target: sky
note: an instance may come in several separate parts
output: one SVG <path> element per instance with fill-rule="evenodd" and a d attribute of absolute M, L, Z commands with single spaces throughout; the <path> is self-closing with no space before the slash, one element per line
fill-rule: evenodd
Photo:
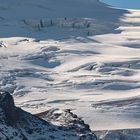
<path fill-rule="evenodd" d="M 140 9 L 140 0 L 101 0 L 101 1 L 116 7 L 121 8 L 135 9 Z"/>

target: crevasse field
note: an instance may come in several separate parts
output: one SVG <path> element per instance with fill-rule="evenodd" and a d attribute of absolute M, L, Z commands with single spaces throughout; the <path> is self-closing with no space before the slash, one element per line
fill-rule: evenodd
<path fill-rule="evenodd" d="M 115 9 L 96 0 L 11 0 L 0 0 L 0 86 L 1 90 L 5 90 L 11 92 L 15 98 L 16 104 L 19 107 L 34 114 L 53 108 L 70 109 L 84 120 L 94 130 L 112 130 L 117 129 L 140 128 L 140 10 L 129 10 Z"/>

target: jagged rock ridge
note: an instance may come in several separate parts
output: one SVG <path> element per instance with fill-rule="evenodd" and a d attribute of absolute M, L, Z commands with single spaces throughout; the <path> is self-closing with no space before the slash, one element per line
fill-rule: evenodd
<path fill-rule="evenodd" d="M 0 95 L 0 140 L 96 140 L 96 137 L 87 126 L 89 125 L 84 124 L 84 122 L 72 113 L 71 112 L 67 112 L 68 119 L 73 117 L 74 118 L 75 118 L 76 122 L 79 122 L 79 126 L 78 124 L 74 125 L 70 125 L 75 127 L 70 127 L 69 123 L 69 119 L 67 125 L 66 124 L 66 120 L 63 121 L 65 121 L 65 125 L 61 126 L 55 125 L 45 120 L 43 120 L 38 117 L 26 112 L 19 108 L 15 106 L 13 98 L 8 92 L 1 92 Z M 56 118 L 56 114 L 54 114 L 54 118 Z M 74 123 L 75 121 L 71 121 L 71 123 Z M 50 118 L 47 119 L 50 120 Z M 71 113 L 71 117 L 70 116 Z"/>

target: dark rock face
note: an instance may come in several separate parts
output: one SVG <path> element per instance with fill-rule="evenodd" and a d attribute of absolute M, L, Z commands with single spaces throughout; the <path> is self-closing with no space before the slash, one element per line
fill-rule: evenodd
<path fill-rule="evenodd" d="M 51 122 L 42 119 L 29 113 L 24 111 L 21 109 L 16 107 L 14 103 L 13 97 L 7 92 L 0 92 L 0 140 L 96 140 L 96 136 L 94 135 L 86 124 L 74 114 L 70 111 L 68 110 L 63 114 L 56 113 L 52 111 L 49 116 L 48 114 L 48 120 L 52 120 L 58 119 L 58 120 L 62 125 L 60 126 L 56 125 Z M 61 123 L 63 121 L 66 123 Z M 54 118 L 55 119 L 50 119 L 50 118 Z M 65 115 L 65 119 L 63 119 L 64 117 Z"/>
<path fill-rule="evenodd" d="M 3 111 L 5 115 L 5 119 L 6 119 L 8 125 L 11 125 L 15 123 L 18 119 L 18 114 L 19 116 L 18 110 L 19 109 L 15 107 L 13 97 L 9 94 L 11 93 L 5 92 L 1 92 L 0 95 L 0 106 Z"/>

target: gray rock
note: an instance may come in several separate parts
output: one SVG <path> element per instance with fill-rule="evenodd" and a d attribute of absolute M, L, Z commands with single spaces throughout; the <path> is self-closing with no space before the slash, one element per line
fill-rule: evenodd
<path fill-rule="evenodd" d="M 87 124 L 86 126 L 83 121 L 71 113 L 71 111 L 66 111 L 65 113 L 67 118 L 63 119 L 65 122 L 66 123 L 61 126 L 55 125 L 50 122 L 46 120 L 44 120 L 27 112 L 26 112 L 19 108 L 15 106 L 13 98 L 8 92 L 0 92 L 0 140 L 80 140 L 84 139 L 85 140 L 96 140 L 96 136 L 92 133 Z M 51 114 L 49 115 L 48 116 L 48 120 L 51 118 L 54 120 L 61 116 L 59 115 L 62 115 L 62 119 L 63 118 L 63 114 L 55 113 L 53 113 L 53 110 L 47 112 Z M 58 121 L 62 121 L 61 119 Z"/>

